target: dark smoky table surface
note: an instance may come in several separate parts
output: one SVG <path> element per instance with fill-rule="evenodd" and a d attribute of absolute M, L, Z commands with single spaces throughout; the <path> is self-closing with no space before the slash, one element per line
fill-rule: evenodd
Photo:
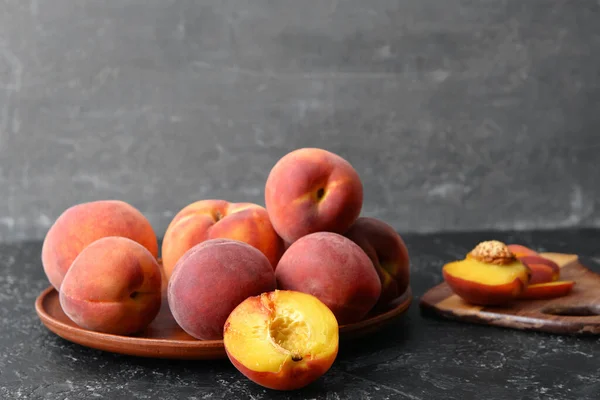
<path fill-rule="evenodd" d="M 260 387 L 242 376 L 228 361 L 186 361 L 137 358 L 93 350 L 63 340 L 46 329 L 35 314 L 34 302 L 39 293 L 49 285 L 40 262 L 41 242 L 0 243 L 0 348 L 0 398 L 5 399 L 190 399 L 465 399 L 485 397 L 491 399 L 598 399 L 600 395 L 600 340 L 596 337 L 569 337 L 467 324 L 421 315 L 418 305 L 419 298 L 426 290 L 442 281 L 441 269 L 444 262 L 461 257 L 480 240 L 495 239 L 532 246 L 542 251 L 577 253 L 588 268 L 600 273 L 600 230 L 560 230 L 554 231 L 491 232 L 403 235 L 411 254 L 411 285 L 415 298 L 409 312 L 396 322 L 376 334 L 341 346 L 338 358 L 328 373 L 306 388 L 292 392 L 277 392 Z"/>

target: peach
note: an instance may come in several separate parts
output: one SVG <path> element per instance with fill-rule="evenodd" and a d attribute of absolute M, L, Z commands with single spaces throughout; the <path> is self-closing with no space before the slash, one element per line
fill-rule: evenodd
<path fill-rule="evenodd" d="M 291 243 L 303 236 L 320 231 L 326 231 L 342 234 L 355 222 L 361 211 L 363 200 L 363 186 L 358 174 L 348 161 L 337 155 L 326 150 L 314 148 L 304 148 L 290 152 L 279 160 L 270 172 L 265 185 L 265 202 L 268 213 L 274 228 L 285 241 Z"/>
<path fill-rule="evenodd" d="M 301 388 L 315 381 L 329 370 L 337 356 L 339 343 L 338 323 L 330 309 L 314 296 L 300 292 L 276 290 L 256 296 L 250 297 L 236 307 L 229 316 L 224 327 L 224 345 L 228 358 L 241 373 L 253 382 L 268 388 L 278 390 L 292 390 Z"/>
<path fill-rule="evenodd" d="M 147 327 L 158 314 L 161 304 L 161 271 L 155 256 L 139 243 L 125 237 L 106 237 L 93 242 L 80 252 L 65 275 L 59 294 L 60 304 L 66 315 L 78 325 L 88 330 L 121 335 L 133 334 Z"/>
<path fill-rule="evenodd" d="M 404 293 L 409 286 L 410 272 L 410 260 L 408 250 L 401 236 L 388 224 L 378 219 L 367 217 L 360 217 L 344 235 L 360 246 L 369 257 L 380 278 L 382 285 L 382 292 L 378 302 L 375 307 L 379 309 L 387 307 L 390 303 Z"/>
<path fill-rule="evenodd" d="M 180 210 L 170 223 L 166 230 L 162 245 L 162 253 L 163 265 L 167 279 L 169 279 L 177 262 L 189 249 L 198 244 L 209 239 L 224 238 L 237 240 L 245 242 L 261 251 L 267 258 L 274 269 L 284 250 L 283 240 L 278 236 L 272 226 L 266 209 L 256 204 L 248 203 L 232 203 L 222 200 L 203 200 L 192 203 Z"/>
<path fill-rule="evenodd" d="M 210 239 L 193 247 L 184 254 L 176 264 L 168 284 L 167 293 L 168 303 L 174 318 L 181 328 L 193 337 L 203 340 L 218 340 L 223 338 L 223 329 L 226 319 L 235 307 L 248 297 L 275 290 L 276 286 L 275 276 L 272 266 L 264 254 L 254 247 L 244 242 L 230 239 Z"/>
<path fill-rule="evenodd" d="M 103 237 L 114 236 L 126 237 L 137 242 L 149 250 L 154 257 L 158 257 L 158 241 L 150 223 L 141 212 L 129 204 L 119 200 L 99 200 L 72 206 L 63 212 L 50 228 L 44 239 L 41 256 L 44 271 L 49 281 L 54 288 L 59 290 L 64 277 L 72 263 L 82 250 L 95 241 Z"/>
<path fill-rule="evenodd" d="M 559 279 L 560 275 L 560 267 L 554 262 L 541 256 L 539 253 L 525 246 L 517 244 L 511 244 L 507 246 L 511 252 L 523 263 L 531 270 L 531 276 L 529 284 L 535 284 L 554 281 Z"/>
<path fill-rule="evenodd" d="M 531 270 L 531 277 L 529 283 L 531 285 L 535 284 L 555 281 L 559 279 L 560 275 L 560 267 L 553 261 L 540 256 L 533 256 L 528 256 L 517 257 L 517 258 Z"/>
<path fill-rule="evenodd" d="M 294 242 L 283 255 L 275 271 L 278 288 L 284 290 L 292 290 L 310 294 L 316 297 L 330 308 L 340 324 L 348 324 L 362 320 L 378 301 L 381 293 L 381 281 L 367 254 L 356 244 L 344 236 L 330 232 L 317 232 L 305 236 Z"/>
<path fill-rule="evenodd" d="M 503 243 L 496 241 L 487 241 L 479 244 L 462 260 L 445 264 L 442 270 L 444 279 L 453 292 L 468 302 L 477 305 L 498 305 L 510 302 L 515 299 L 524 291 L 528 284 L 530 272 L 526 266 L 518 260 L 514 256 Z"/>
<path fill-rule="evenodd" d="M 518 258 L 526 256 L 539 256 L 539 254 L 535 251 L 525 246 L 518 244 L 511 244 L 507 245 L 508 249 Z"/>
<path fill-rule="evenodd" d="M 574 281 L 555 281 L 549 282 L 529 285 L 519 297 L 521 299 L 531 300 L 555 298 L 565 296 L 571 292 L 575 283 Z"/>

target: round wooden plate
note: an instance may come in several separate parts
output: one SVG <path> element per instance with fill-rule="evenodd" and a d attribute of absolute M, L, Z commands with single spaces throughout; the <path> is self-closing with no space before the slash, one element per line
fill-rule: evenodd
<path fill-rule="evenodd" d="M 175 321 L 169 309 L 167 299 L 163 298 L 161 310 L 153 322 L 144 330 L 137 335 L 123 336 L 101 333 L 87 330 L 78 326 L 66 316 L 60 305 L 58 293 L 53 287 L 49 287 L 38 296 L 35 305 L 36 311 L 43 324 L 51 331 L 63 338 L 74 343 L 99 350 L 135 356 L 159 358 L 205 360 L 226 358 L 223 341 L 219 340 L 204 341 L 193 338 L 182 330 Z M 380 314 L 369 317 L 358 323 L 340 326 L 340 340 L 362 337 L 380 329 L 406 312 L 412 303 L 412 293 L 410 287 L 394 304 L 392 309 Z"/>

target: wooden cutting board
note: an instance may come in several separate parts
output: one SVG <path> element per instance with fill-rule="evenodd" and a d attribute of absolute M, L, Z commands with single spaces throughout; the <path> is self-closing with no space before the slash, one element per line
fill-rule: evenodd
<path fill-rule="evenodd" d="M 572 280 L 576 282 L 571 293 L 567 296 L 545 300 L 520 300 L 506 306 L 483 307 L 469 304 L 453 293 L 448 285 L 444 283 L 434 287 L 425 293 L 420 301 L 420 308 L 426 314 L 431 314 L 454 320 L 516 329 L 563 334 L 583 335 L 588 334 L 600 334 L 600 275 L 588 269 L 581 264 L 577 255 L 554 253 L 541 253 L 542 256 L 550 259 L 557 263 L 561 268 L 560 280 Z"/>

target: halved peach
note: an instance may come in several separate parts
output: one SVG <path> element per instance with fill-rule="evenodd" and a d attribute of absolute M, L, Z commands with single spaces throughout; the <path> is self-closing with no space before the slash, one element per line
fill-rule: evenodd
<path fill-rule="evenodd" d="M 531 275 L 529 283 L 531 285 L 535 284 L 555 281 L 559 279 L 560 275 L 560 267 L 553 261 L 537 255 L 530 255 L 528 256 L 518 257 L 519 261 L 526 265 L 531 271 Z"/>
<path fill-rule="evenodd" d="M 516 260 L 506 265 L 498 265 L 484 262 L 468 257 L 463 260 L 447 263 L 443 268 L 443 277 L 454 293 L 470 303 L 480 305 L 499 305 L 510 301 L 518 297 L 526 288 L 529 278 L 528 268 L 521 261 Z"/>
<path fill-rule="evenodd" d="M 554 281 L 552 282 L 548 282 L 531 285 L 530 284 L 522 294 L 518 297 L 521 299 L 534 300 L 555 298 L 565 296 L 571 292 L 575 283 L 574 281 Z"/>
<path fill-rule="evenodd" d="M 525 246 L 518 244 L 510 244 L 506 246 L 508 247 L 508 249 L 518 258 L 526 256 L 539 256 L 539 253 Z"/>
<path fill-rule="evenodd" d="M 224 346 L 228 357 L 235 367 L 250 380 L 264 387 L 279 390 L 293 390 L 306 386 L 320 377 L 329 370 L 338 354 L 338 324 L 334 315 L 326 305 L 312 295 L 294 291 L 276 290 L 247 298 L 230 313 L 224 327 Z"/>

